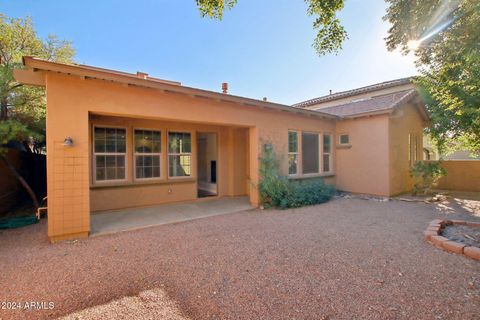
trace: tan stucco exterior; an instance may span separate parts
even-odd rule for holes
[[[148,185],[133,182],[130,170],[127,181],[120,186],[100,187],[92,184],[91,155],[91,129],[93,124],[118,124],[131,128],[135,126],[150,128],[191,130],[194,142],[196,131],[218,132],[219,137],[219,170],[218,183],[220,196],[249,194],[252,205],[258,205],[258,162],[260,146],[260,139],[271,142],[279,154],[286,154],[288,128],[295,122],[295,128],[310,131],[334,131],[335,122],[331,120],[314,118],[277,111],[261,109],[144,88],[126,86],[93,79],[88,80],[61,74],[47,73],[47,144],[49,215],[49,236],[54,241],[65,237],[87,235],[90,227],[90,211],[113,209],[195,199],[197,190],[195,158],[191,178],[163,181]],[[62,146],[65,137],[71,137],[75,143],[73,147]],[[282,170],[286,172],[287,164],[285,156],[281,164]],[[195,155],[195,142],[192,151]]]
[[[336,187],[341,190],[350,192],[389,196],[389,147],[388,130],[389,119],[388,115],[378,115],[376,116],[338,121],[336,129],[337,136],[336,143]],[[350,138],[350,146],[339,146],[338,137],[342,134],[348,134]]]
[[[185,178],[167,178],[167,131],[174,131],[190,132],[194,142],[198,132],[216,133],[218,137],[218,174],[221,178],[218,182],[218,196],[232,196],[247,195],[248,177],[245,164],[247,159],[247,128],[238,128],[197,124],[129,118],[90,115],[90,129],[94,126],[109,126],[127,129],[127,145],[126,160],[127,176],[125,182],[94,182],[91,174],[90,179],[90,207],[92,212],[133,207],[146,206],[164,203],[193,200],[197,198],[197,156],[192,156],[192,176]],[[133,139],[132,134],[134,128],[146,128],[160,131],[162,135],[161,175],[160,179],[146,181],[136,180],[132,169],[133,157]],[[196,144],[192,144],[192,154],[197,155]],[[90,134],[90,145],[92,145],[92,134]],[[235,173],[230,177],[231,172]]]
[[[321,177],[341,190],[387,196],[407,189],[409,185],[406,177],[409,166],[406,135],[422,131],[423,121],[413,105],[381,114],[345,119],[315,111],[304,110],[272,103],[185,87],[177,83],[159,80],[95,68],[62,65],[29,58],[24,62],[29,69],[16,72],[17,79],[28,84],[45,86],[47,93],[47,128],[48,236],[54,241],[75,237],[87,236],[90,230],[90,215],[99,211],[151,205],[171,202],[196,200],[198,187],[196,137],[199,132],[215,133],[217,138],[217,184],[219,197],[248,195],[252,206],[258,206],[259,159],[264,142],[271,143],[279,157],[282,174],[288,174],[288,131],[330,134],[332,138],[331,159],[331,170],[303,176],[301,168],[302,154],[299,154],[299,174],[289,178]],[[93,179],[92,148],[92,131],[95,125],[125,128],[127,137],[126,170],[126,181],[99,183]],[[133,174],[132,133],[134,128],[159,130],[162,134],[161,177],[153,181],[136,181]],[[191,132],[192,138],[192,174],[186,178],[167,178],[167,135],[169,131]],[[349,134],[349,146],[340,146],[338,138],[340,134]],[[72,137],[73,147],[64,146],[64,139]]]
[[[411,165],[416,161],[422,160],[423,154],[423,131],[424,123],[416,107],[411,104],[405,104],[396,110],[389,118],[389,178],[390,182],[389,195],[396,195],[410,191],[413,186],[413,180],[409,172]],[[412,140],[411,151],[413,152],[410,157],[412,161],[410,161],[409,154],[409,136]],[[415,148],[415,139],[417,145]]]
[[[425,124],[416,107],[412,104],[405,104],[398,108],[393,113],[363,117],[353,119],[338,121],[336,128],[337,135],[336,180],[337,189],[358,193],[364,193],[385,196],[392,196],[410,191],[414,184],[409,172],[410,168],[414,161],[421,160],[423,147],[422,136]],[[417,139],[416,156],[412,155],[412,162],[409,157],[409,137]],[[339,146],[338,137],[342,134],[350,134],[350,146]],[[414,145],[411,145],[411,152],[415,151]]]

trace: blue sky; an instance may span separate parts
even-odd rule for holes
[[[0,5],[0,12],[11,17],[23,17],[30,15],[40,36],[44,37],[50,33],[72,41],[77,51],[76,62],[130,72],[143,71],[155,77],[179,81],[186,85],[220,92],[222,82],[229,82],[230,93],[260,99],[265,96],[271,101],[289,104],[327,94],[329,90],[339,91],[388,80],[412,75],[416,73],[412,57],[389,52],[385,48],[384,38],[389,25],[382,21],[386,6],[382,0],[346,0],[346,6],[339,16],[350,35],[339,55],[317,56],[311,45],[315,35],[312,25],[312,18],[306,16],[306,6],[303,0],[238,0],[238,4],[219,21],[201,18],[193,0],[137,0],[133,1],[105,0],[60,1],[48,0],[4,0]]]

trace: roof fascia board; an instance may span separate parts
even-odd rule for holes
[[[182,93],[192,96],[196,95],[229,102],[252,105],[257,107],[290,112],[296,114],[328,119],[339,119],[340,117],[317,111],[307,110],[301,110],[300,113],[298,108],[294,108],[290,106],[243,97],[231,95],[200,89],[183,86],[152,80],[138,78],[134,75],[96,68],[91,69],[85,66],[62,64],[29,57],[23,57],[23,61],[24,65],[30,68],[40,70],[60,73],[88,78],[94,78],[109,81],[163,90],[167,92]]]

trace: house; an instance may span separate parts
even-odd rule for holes
[[[338,189],[352,192],[388,196],[396,195],[412,190],[413,182],[408,171],[414,162],[423,158],[423,128],[429,124],[428,115],[419,95],[409,78],[404,78],[328,95],[295,104],[296,108],[321,112],[340,117],[336,122],[335,184]]]
[[[181,201],[190,201],[207,196],[224,197],[246,195],[253,206],[258,206],[259,159],[263,143],[270,143],[278,155],[282,172],[294,179],[321,177],[341,190],[387,196],[404,192],[412,188],[408,170],[413,161],[420,158],[422,149],[422,130],[428,120],[422,103],[407,78],[314,99],[291,106],[188,87],[176,82],[157,79],[140,72],[133,74],[82,65],[69,65],[51,62],[31,57],[23,57],[24,68],[15,70],[15,78],[23,84],[46,87],[47,100],[47,134],[48,236],[53,241],[88,236],[90,229],[90,215],[97,212]]]

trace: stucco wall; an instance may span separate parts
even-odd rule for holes
[[[423,160],[423,121],[416,107],[410,104],[406,104],[400,108],[390,116],[389,123],[389,146],[390,165],[389,169],[390,183],[389,195],[396,195],[410,191],[413,187],[413,180],[410,175],[409,146],[409,135],[417,137],[418,144],[417,147],[417,160]]]
[[[245,139],[248,131],[248,152],[231,160],[243,162],[247,172],[247,192],[253,205],[258,205],[258,161],[261,148],[260,138],[265,141],[270,141],[279,154],[286,154],[289,129],[293,127],[308,131],[324,132],[334,132],[335,122],[330,119],[324,119],[245,105],[140,87],[128,86],[104,81],[57,74],[48,72],[46,77],[47,89],[47,144],[49,215],[48,229],[50,238],[54,241],[69,237],[87,235],[90,228],[90,169],[89,114],[179,122],[184,123],[201,123],[205,125],[243,127],[245,131],[231,132],[229,140]],[[245,183],[237,186],[233,183],[229,187],[233,194],[244,193]],[[69,136],[73,138],[74,146],[70,148],[63,146],[63,140]],[[151,199],[155,193],[154,188],[146,188],[145,197]],[[282,172],[287,173],[287,160],[285,156],[281,162]],[[111,201],[119,201],[124,191],[119,191],[120,195],[111,197]],[[229,175],[239,174],[230,170]],[[229,181],[241,181],[241,179],[231,179]],[[183,193],[179,190],[175,194]],[[249,161],[245,163],[246,156]]]
[[[480,160],[447,160],[442,162],[442,166],[447,170],[447,175],[439,180],[439,184],[436,188],[441,189],[463,191],[467,191],[480,192]]]
[[[123,182],[95,183],[91,174],[90,181],[91,190],[90,195],[91,211],[99,211],[143,206],[182,201],[193,200],[197,198],[197,150],[196,137],[198,132],[205,132],[216,133],[218,137],[218,178],[217,183],[219,196],[231,196],[246,195],[247,175],[245,163],[246,135],[247,129],[189,123],[128,118],[91,115],[90,120],[91,125],[121,127],[127,129],[127,148],[126,157],[127,179]],[[161,131],[162,142],[161,169],[161,178],[153,181],[135,180],[133,170],[133,128],[142,128],[155,129]],[[167,178],[167,131],[175,131],[192,132],[192,172],[191,177],[183,178]],[[230,171],[236,173],[230,175]]]
[[[335,143],[336,147],[336,185],[339,190],[347,191],[357,193],[365,193],[377,195],[388,195],[389,191],[388,140],[388,115],[377,115],[379,116],[365,117],[337,122]],[[339,146],[338,136],[341,134],[348,134],[350,141],[350,147]]]

